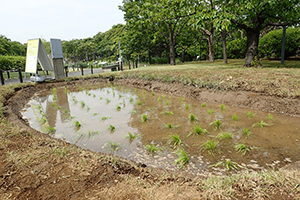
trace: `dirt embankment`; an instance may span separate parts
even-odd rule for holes
[[[279,186],[265,183],[261,186],[259,178],[255,185],[251,179],[248,186],[245,179],[242,184],[238,179],[229,186],[225,185],[218,188],[217,186],[205,189],[205,184],[202,180],[191,177],[178,171],[174,172],[168,172],[162,169],[156,169],[150,168],[141,163],[136,163],[109,155],[89,151],[50,137],[30,128],[27,122],[22,119],[20,111],[32,96],[39,90],[62,86],[75,87],[75,83],[79,85],[96,85],[107,80],[99,79],[89,79],[91,80],[39,84],[18,90],[5,104],[6,108],[5,114],[8,120],[1,120],[0,143],[0,199],[178,199],[227,198],[234,197],[240,199],[272,197],[277,199],[298,198],[300,190],[297,185],[291,193],[291,184],[286,180],[287,184],[283,183]],[[240,91],[210,91],[180,84],[166,84],[157,82],[123,79],[115,80],[116,85],[131,85],[144,89],[168,93],[174,95],[193,98],[201,101],[221,103],[232,106],[239,106],[269,112],[273,112],[296,116],[300,116],[300,100],[296,99],[280,98],[255,93]]]

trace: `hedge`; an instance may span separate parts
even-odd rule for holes
[[[25,69],[26,57],[24,56],[1,56],[0,54],[0,69],[5,70],[16,69],[21,68],[23,72]]]

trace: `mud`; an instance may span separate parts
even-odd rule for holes
[[[96,85],[100,82],[104,82],[108,80],[98,79],[40,84],[20,89],[5,103],[6,109],[5,114],[9,122],[13,124],[16,130],[6,130],[10,133],[18,131],[14,136],[1,136],[3,141],[8,142],[0,147],[1,153],[0,158],[1,162],[0,169],[1,178],[0,183],[1,188],[0,193],[2,199],[198,199],[205,198],[205,192],[197,186],[198,181],[192,176],[179,171],[175,172],[148,167],[142,163],[136,163],[120,158],[101,154],[82,149],[66,142],[41,133],[29,127],[27,121],[23,119],[20,111],[33,95],[38,91],[55,87],[75,87],[75,84],[82,85]],[[157,92],[163,92],[172,95],[187,97],[207,102],[223,103],[229,106],[235,106],[299,117],[300,113],[300,99],[282,98],[244,91],[212,91],[179,84],[168,84],[146,81],[121,79],[114,82],[118,85],[131,86]],[[275,189],[268,197],[272,198],[281,199],[296,199],[298,195]],[[239,190],[234,196],[239,199],[253,198],[253,194],[245,190]],[[17,157],[17,155],[24,155],[24,157]]]

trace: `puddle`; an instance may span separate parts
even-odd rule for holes
[[[173,163],[178,159],[177,153],[179,148],[170,143],[171,135],[178,135],[182,142],[181,146],[186,152],[191,161],[181,169],[197,174],[209,171],[220,173],[226,169],[223,165],[227,158],[243,167],[254,169],[263,169],[281,167],[288,163],[298,161],[300,157],[300,129],[299,118],[292,117],[276,114],[269,115],[263,112],[240,108],[227,106],[222,110],[220,104],[205,103],[191,99],[178,97],[160,93],[155,93],[139,89],[127,87],[103,85],[96,89],[87,86],[86,88],[79,87],[67,90],[66,88],[56,88],[50,91],[43,91],[36,94],[22,112],[23,118],[27,119],[32,127],[40,131],[51,135],[56,138],[64,139],[85,149],[118,155],[150,166],[168,169],[178,169],[181,165]],[[144,146],[153,144],[161,150],[151,154]],[[213,141],[217,144],[214,150],[206,150],[206,141]],[[200,126],[208,132],[201,135],[196,135],[194,126]],[[227,132],[232,139],[222,139],[217,136]],[[221,121],[221,129],[216,129],[212,123],[217,120]],[[253,124],[263,122],[271,126],[258,127]],[[242,143],[246,145],[245,149],[238,153],[237,144],[242,148]],[[128,132],[138,137],[130,140]],[[194,122],[190,120],[191,113],[197,118]],[[147,120],[143,123],[141,115],[147,115]],[[242,133],[246,128],[250,129],[250,134]],[[212,167],[212,165],[221,162],[219,167]],[[109,127],[114,127],[113,131]]]

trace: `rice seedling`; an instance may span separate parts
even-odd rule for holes
[[[99,97],[101,101],[103,98],[103,97]]]
[[[119,98],[122,98],[124,96],[122,94],[118,94]]]
[[[178,159],[176,161],[175,159],[175,164],[179,163],[180,165],[180,169],[185,165],[188,163],[189,163],[189,158],[187,154],[183,148],[179,150],[176,154],[178,155]]]
[[[273,120],[273,116],[269,113],[268,114],[268,118],[269,120]]]
[[[70,112],[67,110],[63,110],[64,115],[65,114],[69,114]]]
[[[223,112],[225,109],[226,109],[224,104],[220,104],[220,107]]]
[[[117,105],[116,108],[117,111],[120,111],[121,110],[121,106]]]
[[[107,91],[107,95],[108,94],[111,92],[109,90],[105,90]]]
[[[134,99],[131,97],[129,99],[130,102],[133,102]]]
[[[63,86],[64,91],[67,92],[67,90],[65,86]]]
[[[235,113],[232,117],[233,120],[236,121],[238,120],[238,117]]]
[[[98,131],[88,131],[88,138],[91,138],[92,136],[100,134],[100,132]]]
[[[78,102],[75,97],[76,96],[72,96],[72,100],[76,105]]]
[[[201,151],[207,150],[210,154],[214,154],[212,153],[214,152],[216,147],[218,144],[219,143],[213,140],[209,140],[207,141],[202,145],[200,146],[202,146]]]
[[[107,104],[108,104],[112,101],[111,100],[107,98],[105,99]]]
[[[135,89],[136,92],[138,92],[138,89]]]
[[[115,97],[115,91],[113,91],[113,97]]]
[[[256,114],[257,113],[253,113],[250,111],[247,112],[247,117],[254,117]]]
[[[112,132],[113,130],[114,132],[116,128],[114,127],[116,126],[111,125],[109,125],[108,130]]]
[[[246,155],[245,154],[253,149],[253,147],[248,147],[244,144],[246,143],[236,143],[234,146],[234,147],[237,152],[238,153],[242,153],[242,155]]]
[[[160,151],[161,151],[161,148],[157,147],[155,144],[150,144],[143,146],[153,155],[155,152]]]
[[[260,122],[255,123],[251,126],[254,127],[262,127],[260,128],[267,126],[272,126],[272,124],[268,124],[262,121]]]
[[[175,134],[171,134],[170,137],[169,141],[171,145],[172,144],[174,149],[178,146],[182,144],[182,140],[180,139],[179,135]]]
[[[161,99],[162,98],[158,97],[157,101],[161,101]]]
[[[223,132],[225,133],[219,133],[216,137],[219,139],[232,139],[232,134],[228,132]]]
[[[137,112],[138,111],[135,110],[131,111],[131,114],[136,114]]]
[[[185,99],[186,98],[180,97],[180,101],[184,101]]]
[[[200,125],[198,126],[194,126],[194,132],[198,135],[200,135],[208,133],[209,132],[205,129],[203,129]]]
[[[216,130],[218,129],[221,130],[222,123],[221,123],[220,119],[218,119],[214,121],[209,124],[209,126],[213,126],[215,131]]]
[[[170,123],[168,123],[163,126],[166,128],[172,129],[180,127],[180,125],[173,125]]]
[[[155,96],[155,94],[152,90],[152,96]]]
[[[101,116],[101,121],[104,121],[111,118],[112,117],[107,117],[103,116],[102,118]]]
[[[147,91],[143,91],[143,94],[147,93],[145,92]]]
[[[153,109],[154,108],[150,107],[146,110],[148,111],[152,111]]]
[[[74,121],[74,125],[77,131],[78,130],[81,128],[82,124],[78,121]]]
[[[244,128],[243,130],[242,128],[243,134],[245,134],[247,136],[251,136],[252,135],[252,131],[251,133],[250,128]]]
[[[144,122],[148,121],[148,116],[145,114],[144,113],[141,117],[141,121]]]
[[[49,133],[50,134],[55,132],[57,130],[53,127],[49,126],[46,128],[47,133]]]
[[[167,102],[164,104],[169,105],[169,101],[165,101]]]
[[[208,109],[207,112],[208,114],[212,114],[214,112],[213,109]]]
[[[160,95],[164,98],[167,96],[165,95]]]
[[[136,104],[139,105],[143,105],[141,101],[136,101]]]
[[[109,145],[110,145],[109,149],[113,151],[118,151],[120,148],[120,144],[116,142],[112,142],[108,141]]]
[[[206,107],[206,103],[204,103],[200,106],[202,107]]]
[[[189,104],[186,104],[185,107],[186,110],[190,109],[189,108]]]
[[[93,117],[94,116],[98,115],[98,113],[93,113]]]
[[[56,101],[57,99],[57,89],[55,87],[52,89],[53,97],[53,101]]]
[[[238,170],[239,168],[243,168],[242,166],[237,163],[232,161],[229,159],[225,159],[225,161],[220,161],[217,163],[213,165],[208,166],[211,167],[216,167],[221,166],[226,167],[227,171],[232,170]]]
[[[189,117],[190,122],[191,121],[195,121],[198,120],[196,116],[194,114],[190,114]]]
[[[83,108],[85,107],[85,102],[81,101],[79,102],[81,106],[81,108]]]
[[[42,117],[43,118],[38,118],[38,121],[40,125],[42,125],[46,123],[48,121],[46,119]]]
[[[128,135],[124,137],[131,139],[130,140],[136,139],[140,136],[139,135],[133,134],[129,132],[128,131]]]
[[[172,115],[173,115],[173,112],[169,111],[164,111],[159,114]]]

